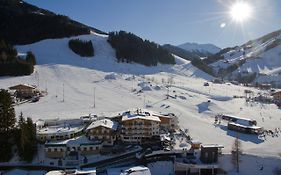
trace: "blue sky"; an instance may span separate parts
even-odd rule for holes
[[[186,42],[211,43],[223,47],[238,45],[242,44],[250,39],[254,39],[275,30],[281,29],[281,0],[245,0],[251,5],[253,10],[252,17],[242,23],[233,22],[229,14],[230,4],[237,0],[137,0],[52,0],[24,0],[27,2],[42,8],[47,9],[56,13],[66,15],[75,20],[102,30],[106,32],[124,30],[134,33],[146,39],[162,44],[169,44],[178,45]],[[225,27],[220,27],[222,23],[225,23]]]

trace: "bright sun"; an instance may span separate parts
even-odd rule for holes
[[[234,21],[239,22],[243,22],[249,18],[250,16],[251,18],[252,12],[252,8],[248,3],[241,1],[239,2],[237,2],[231,6],[230,13],[231,16]]]

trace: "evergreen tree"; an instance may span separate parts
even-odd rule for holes
[[[33,65],[36,65],[36,59],[34,55],[31,51],[28,51],[27,53],[26,60],[27,62]]]
[[[21,112],[21,114],[19,117],[19,123],[18,121],[19,128],[19,132],[18,138],[19,136],[19,141],[17,142],[18,152],[19,155],[21,159],[25,161],[30,162],[34,159],[33,158],[37,151],[36,131],[36,127],[33,123],[31,118],[27,118],[27,120],[25,120]]]
[[[12,152],[11,134],[15,126],[16,119],[15,118],[15,112],[13,107],[12,106],[12,100],[8,91],[2,89],[1,91],[0,89],[0,161],[8,161],[12,156]]]
[[[36,60],[34,55],[30,52],[27,53],[27,57],[26,60],[23,60],[18,57],[17,58],[17,53],[16,49],[12,46],[8,44],[3,40],[0,40],[0,76],[10,75],[14,76],[25,75],[30,75],[34,70],[34,64],[36,64]]]
[[[0,92],[0,132],[1,134],[5,133],[5,134],[9,135],[9,134],[14,128],[16,120],[15,116],[15,112],[13,107],[12,104],[12,100],[10,95],[8,91],[6,90],[1,89]]]

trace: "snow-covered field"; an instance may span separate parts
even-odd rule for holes
[[[213,124],[215,115],[219,113],[224,113],[257,120],[259,126],[273,130],[278,127],[281,128],[281,110],[274,105],[251,103],[246,103],[244,98],[233,98],[234,95],[239,96],[245,95],[244,90],[250,88],[227,84],[214,84],[210,83],[210,86],[203,86],[203,83],[212,79],[212,77],[202,72],[191,65],[189,61],[176,57],[177,65],[160,65],[156,67],[147,67],[135,64],[116,63],[115,52],[107,42],[106,36],[93,34],[89,35],[79,36],[80,39],[92,39],[95,51],[95,57],[83,58],[73,53],[68,47],[68,42],[69,38],[44,40],[40,42],[29,45],[17,46],[18,52],[25,52],[31,50],[37,58],[37,65],[33,74],[29,76],[15,77],[0,77],[0,88],[6,89],[10,86],[21,83],[26,83],[38,85],[39,89],[48,91],[48,95],[40,99],[40,101],[35,103],[26,103],[15,107],[17,115],[21,112],[27,117],[31,117],[35,120],[42,118],[73,118],[92,113],[99,115],[112,115],[131,108],[143,107],[152,110],[165,113],[170,112],[174,113],[179,116],[180,124],[181,128],[188,128],[190,133],[193,138],[204,143],[217,143],[225,146],[224,152],[229,153],[235,137],[237,133],[227,130],[225,126],[218,127]],[[261,140],[253,135],[240,134],[241,139],[244,152],[256,155],[280,157],[281,149],[281,137],[267,137],[265,141]],[[171,87],[166,89],[168,82],[172,82]],[[173,97],[166,99],[167,93]],[[250,89],[256,93],[260,92],[255,89]]]

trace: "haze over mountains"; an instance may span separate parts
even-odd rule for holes
[[[188,51],[196,53],[200,56],[202,56],[202,57],[211,55],[215,54],[221,50],[222,49],[212,44],[206,44],[190,43],[189,42],[179,45],[178,46],[178,47]]]

